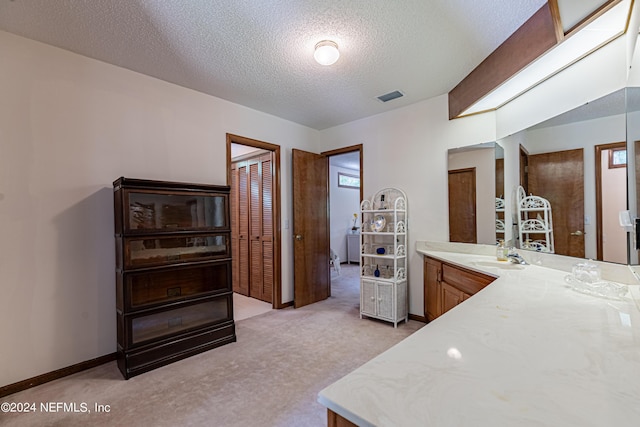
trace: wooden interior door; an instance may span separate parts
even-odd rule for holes
[[[292,158],[293,213],[294,259],[294,307],[297,308],[326,299],[330,294],[328,199],[328,161],[326,156],[295,149],[293,149]]]
[[[476,173],[475,168],[465,168],[467,169],[449,170],[448,175],[449,207],[449,242],[477,243],[476,208]]]
[[[528,154],[528,190],[531,194],[546,198],[551,204],[555,253],[570,256],[583,258],[585,254],[584,227],[584,160],[583,149],[570,150],[537,154]]]

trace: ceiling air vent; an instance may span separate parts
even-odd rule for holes
[[[398,91],[394,91],[377,97],[378,100],[382,102],[387,102],[398,98],[404,96],[403,92]]]

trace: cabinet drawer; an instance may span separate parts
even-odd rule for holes
[[[125,273],[124,279],[125,289],[126,307],[130,309],[137,309],[157,304],[177,301],[188,298],[202,296],[213,293],[231,290],[231,261],[223,261],[204,265],[172,268]]]
[[[476,293],[495,280],[494,277],[484,275],[480,273],[469,271],[443,264],[442,267],[442,281],[451,284],[463,292],[472,295]]]
[[[225,258],[230,258],[229,243],[229,233],[222,233],[218,234],[188,234],[176,236],[130,237],[124,238],[124,269],[131,269],[162,265],[170,263],[180,263]]]
[[[185,333],[222,322],[232,320],[231,298],[233,294],[229,294],[201,301],[179,304],[169,309],[164,309],[125,317],[125,326],[127,333],[127,347],[140,345],[144,343]]]

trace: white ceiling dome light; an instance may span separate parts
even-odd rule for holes
[[[314,58],[319,64],[328,66],[334,64],[338,59],[340,55],[337,44],[335,42],[328,40],[319,41],[315,46]]]

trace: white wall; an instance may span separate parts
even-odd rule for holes
[[[0,356],[0,386],[5,385],[116,351],[114,247],[112,182],[120,176],[218,184],[226,184],[226,132],[281,145],[282,149],[282,220],[291,219],[290,164],[292,146],[318,152],[319,133],[314,130],[235,104],[4,32],[0,32],[0,94],[0,271],[3,295],[0,299],[0,334],[2,341]],[[290,230],[282,230],[283,301],[291,301],[293,293]]]
[[[354,221],[353,215],[359,213],[360,207],[360,193],[359,189],[346,188],[338,186],[338,172],[358,176],[360,172],[357,170],[348,169],[331,165],[329,169],[330,199],[330,244],[332,249],[338,254],[341,262],[347,262],[346,238],[346,234],[351,232]],[[357,227],[360,227],[360,221],[358,217]]]
[[[423,257],[415,252],[415,240],[448,241],[447,164],[447,149],[495,140],[495,121],[492,113],[448,121],[447,95],[443,95],[426,101],[322,131],[322,139],[326,150],[363,143],[364,175],[362,184],[365,198],[370,198],[379,189],[387,187],[398,187],[407,193],[409,214],[409,285],[410,313],[424,316],[423,301]]]

